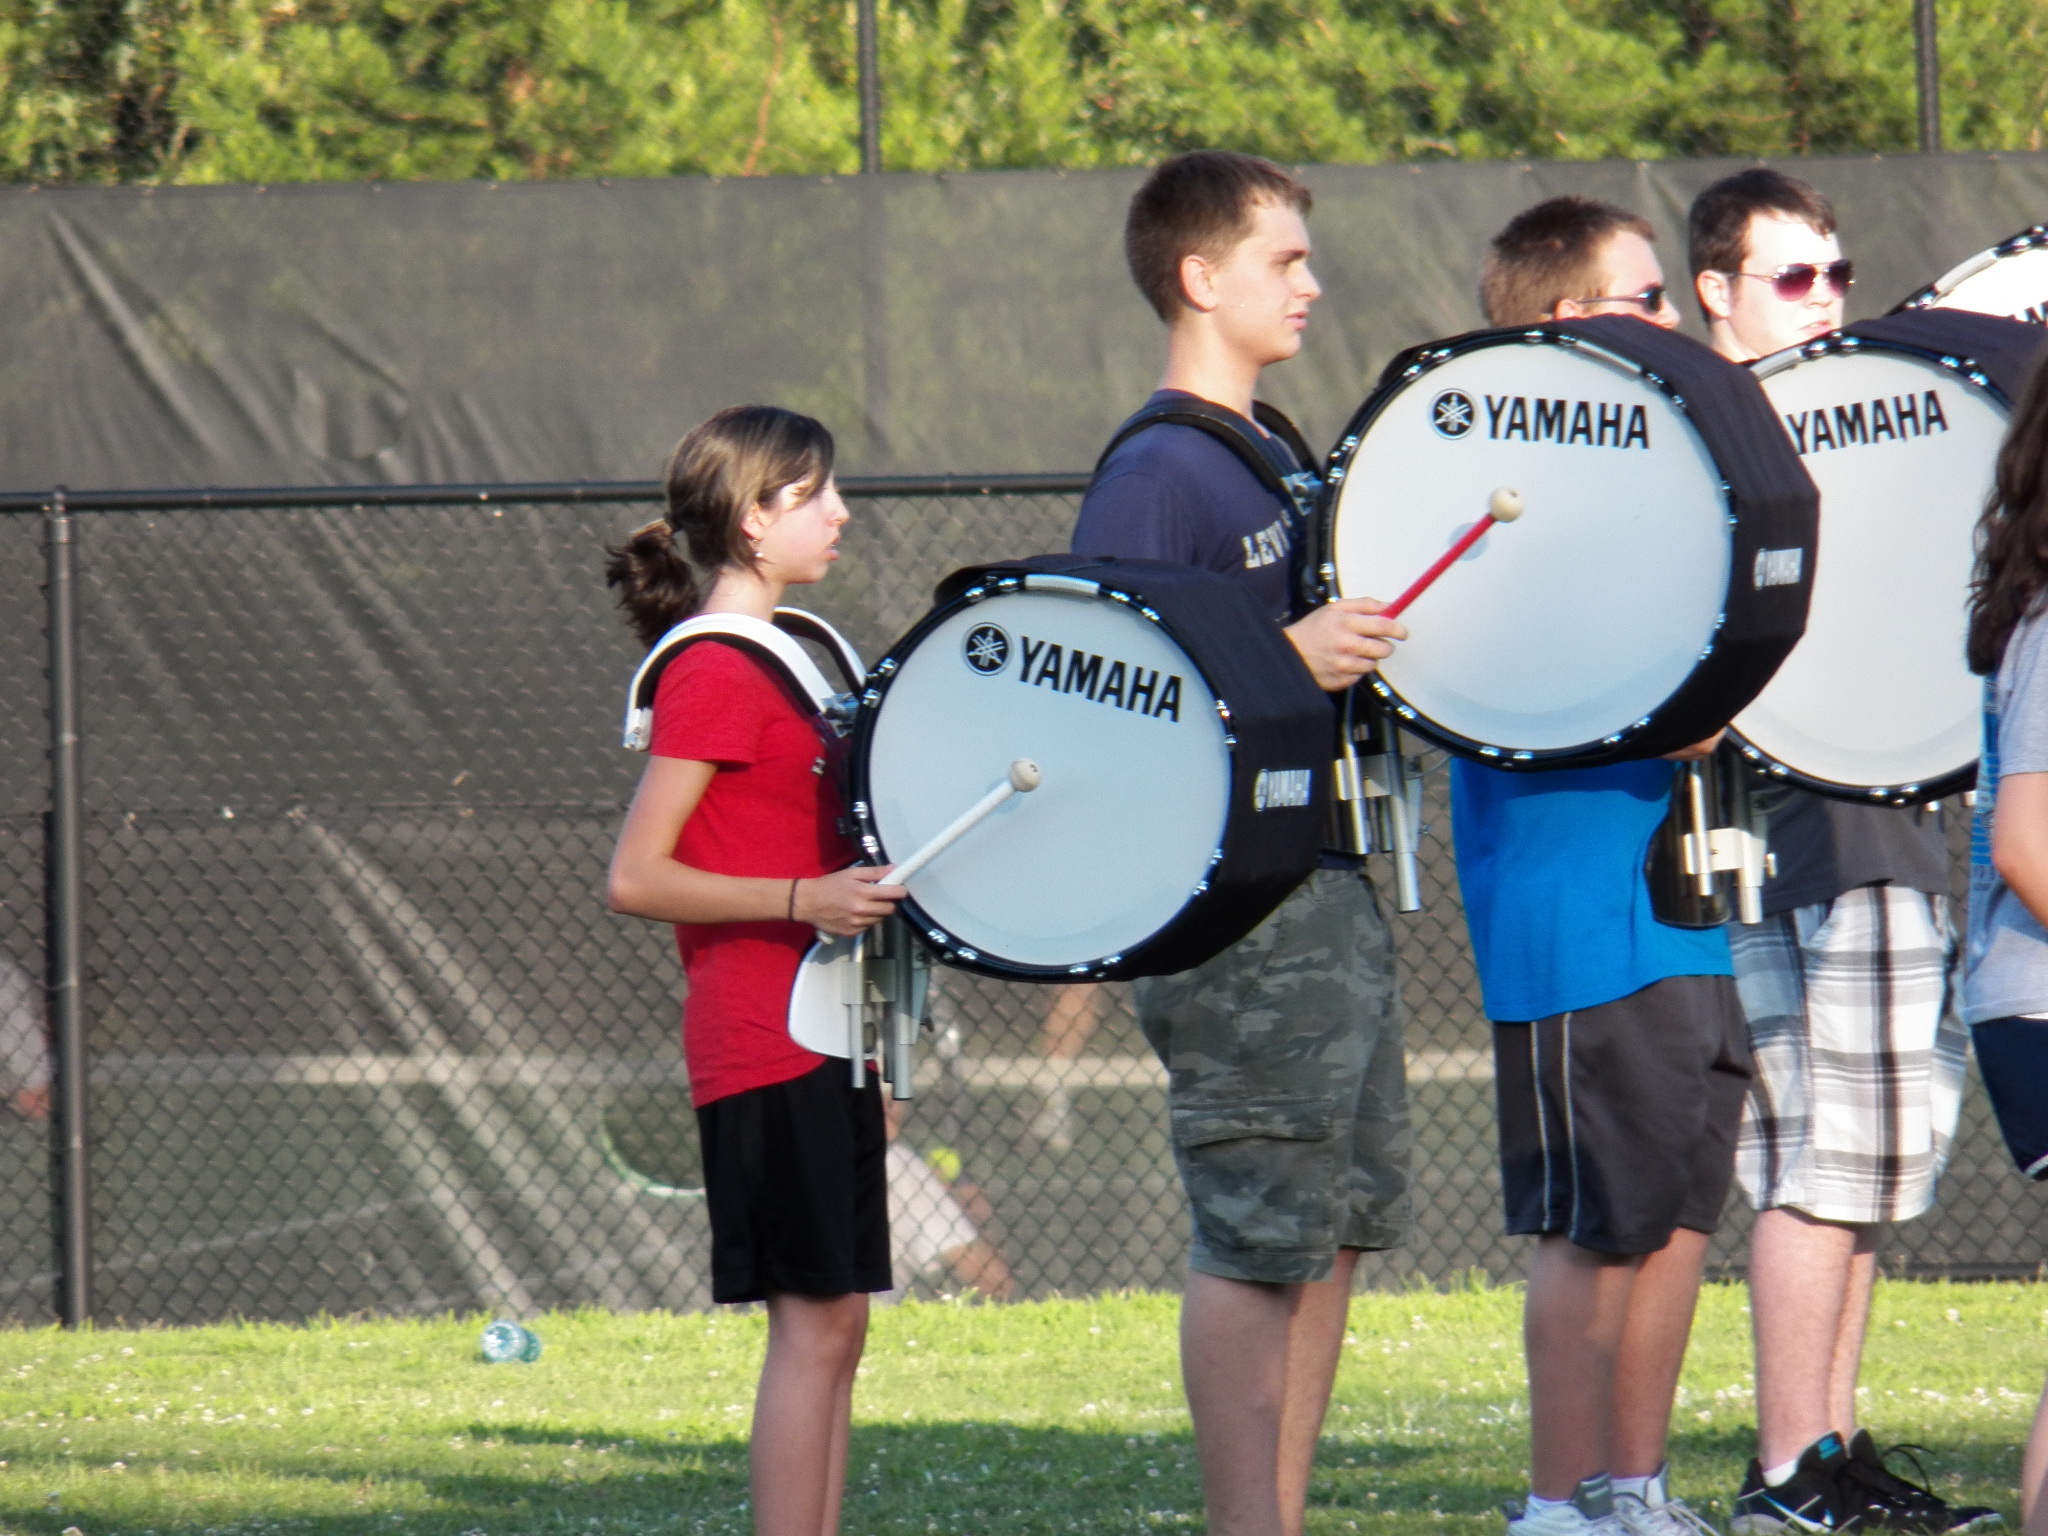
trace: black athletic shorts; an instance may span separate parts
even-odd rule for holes
[[[1971,1027],[1978,1065],[1998,1123],[2016,1165],[2030,1179],[2048,1181],[2048,1019],[2013,1017],[1977,1023]]]
[[[712,1290],[714,1302],[757,1302],[779,1292],[824,1297],[892,1289],[886,1197],[885,1133],[879,1086],[871,1069],[864,1089],[852,1088],[848,1062],[834,1058],[798,1078],[720,1098],[697,1109],[712,1239]]]
[[[1729,976],[1668,977],[1616,1001],[1527,1023],[1496,1023],[1494,1033],[1502,1169],[1509,1234],[1565,1236],[1578,1247],[1634,1256],[1662,1250],[1678,1226],[1709,1233],[1716,1229],[1732,1179],[1735,1138],[1751,1073],[1747,1028],[1735,984]]]

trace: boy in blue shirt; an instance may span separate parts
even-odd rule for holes
[[[1645,864],[1649,842],[1669,810],[1675,768],[1664,760],[1521,775],[1458,760],[1451,781],[1457,866],[1488,1019],[1493,1021],[1508,1232],[1540,1239],[1529,1270],[1524,1326],[1531,1400],[1531,1498],[1509,1509],[1509,1536],[1698,1536],[1712,1529],[1668,1493],[1664,1443],[1709,1239],[1731,1183],[1736,1128],[1750,1072],[1746,1032],[1724,932],[1667,926],[1652,914]],[[1482,304],[1493,325],[1519,325],[1622,312],[1670,329],[1677,324],[1645,221],[1607,203],[1567,195],[1525,210],[1495,239],[1482,280]]]

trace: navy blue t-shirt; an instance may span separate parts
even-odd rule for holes
[[[1295,617],[1292,555],[1298,535],[1294,506],[1269,490],[1229,447],[1197,428],[1161,422],[1145,429],[1120,445],[1103,465],[1084,498],[1071,543],[1072,552],[1083,555],[1152,559],[1199,567],[1240,577],[1266,612],[1283,625]],[[1195,398],[1180,391],[1161,390],[1147,402]]]

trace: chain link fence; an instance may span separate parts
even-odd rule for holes
[[[82,1013],[87,1045],[93,1316],[134,1322],[484,1308],[707,1306],[707,1233],[677,1028],[681,975],[668,930],[607,912],[602,871],[641,760],[616,746],[624,683],[637,657],[598,576],[602,547],[650,515],[638,493],[616,501],[182,508],[73,512],[82,773]],[[1188,1231],[1164,1130],[1162,1074],[1142,1043],[1123,987],[1032,988],[939,972],[932,1042],[890,1155],[898,1276],[913,1291],[1021,1297],[1179,1283]],[[0,1316],[47,1322],[61,1292],[59,1175],[41,1011],[48,840],[43,516],[0,519],[0,1231]],[[1395,918],[1408,1005],[1418,1220],[1410,1247],[1367,1264],[1373,1285],[1518,1274],[1523,1247],[1500,1236],[1489,1051],[1458,905],[1441,772],[1429,777],[1423,911]],[[838,569],[814,601],[872,659],[924,611],[933,581],[962,564],[1064,546],[1076,505],[1072,494],[962,494],[937,483],[857,497]],[[1913,1274],[2033,1273],[2048,1230],[2004,1156],[1975,1081],[1938,1210],[1891,1235],[1887,1260]],[[1746,1220],[1734,1202],[1715,1262],[1738,1265]],[[1962,818],[1949,808],[1960,882]]]

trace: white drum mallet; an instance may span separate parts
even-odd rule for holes
[[[1487,514],[1468,530],[1414,582],[1382,610],[1380,617],[1395,618],[1441,576],[1455,562],[1495,525],[1513,522],[1522,515],[1524,505],[1521,495],[1511,488],[1500,487],[1490,495]]]
[[[902,886],[961,836],[978,824],[1016,793],[1027,793],[1039,787],[1044,777],[1037,763],[1020,757],[1010,764],[1005,778],[965,812],[896,866],[884,883]]]

